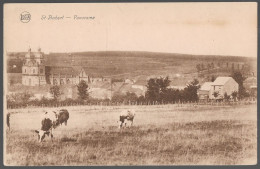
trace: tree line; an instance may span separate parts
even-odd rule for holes
[[[21,105],[19,106],[34,105],[38,106],[45,105],[49,105],[62,104],[66,105],[75,104],[97,104],[102,102],[121,103],[131,103],[129,102],[143,103],[147,102],[151,103],[154,102],[161,103],[192,102],[197,102],[199,98],[198,95],[198,89],[200,88],[199,81],[195,79],[189,82],[184,89],[178,89],[170,88],[170,82],[169,77],[162,77],[158,78],[152,78],[148,80],[146,85],[147,89],[144,96],[138,96],[134,93],[126,92],[128,93],[121,93],[117,92],[113,95],[111,99],[97,99],[89,97],[89,88],[87,83],[83,80],[77,85],[77,89],[78,99],[73,99],[69,98],[64,100],[60,100],[61,91],[59,86],[55,85],[50,87],[49,93],[50,92],[54,98],[50,99],[43,97],[40,100],[36,99],[32,100],[30,99],[33,95],[27,92],[23,93],[19,93],[13,94],[7,96],[7,104],[10,105]],[[232,76],[235,81],[239,84],[239,88],[238,92],[233,92],[232,95],[233,98],[242,98],[250,96],[250,95],[245,89],[243,85],[245,78],[240,72],[233,72]],[[232,97],[224,93],[224,100],[228,100]],[[218,93],[212,93],[217,99]]]
[[[229,68],[234,71],[235,70],[243,71],[244,72],[248,72],[250,70],[250,66],[248,64],[244,64],[238,63],[237,64],[228,62],[224,63],[219,63],[221,62],[216,63],[213,62],[209,63],[200,63],[196,64],[197,73],[198,72],[199,72],[203,71],[208,70],[208,71],[213,69],[216,68]]]

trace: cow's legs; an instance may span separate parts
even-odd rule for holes
[[[53,128],[51,128],[51,141],[53,141]]]

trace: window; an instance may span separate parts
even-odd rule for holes
[[[33,69],[33,73],[35,73],[35,69]]]
[[[43,73],[43,69],[40,69],[40,73]]]
[[[26,73],[26,69],[24,69],[25,74]]]

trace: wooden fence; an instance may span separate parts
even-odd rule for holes
[[[258,101],[254,98],[249,98],[251,99],[238,100],[240,101],[218,102],[215,101],[207,102],[163,102],[161,103],[156,101],[150,102],[131,102],[125,103],[127,102],[122,103],[116,102],[117,103],[111,102],[107,102],[87,103],[64,103],[44,104],[40,105],[42,106],[36,105],[31,105],[33,104],[27,105],[7,105],[7,109],[18,109],[37,108],[50,108],[61,107],[80,106],[96,106],[107,107],[111,106],[115,107],[124,106],[144,106],[163,105],[174,105],[177,107],[183,107],[202,106],[228,106],[239,105],[256,104],[257,102]]]

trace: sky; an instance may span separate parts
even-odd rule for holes
[[[54,4],[4,4],[4,52],[22,52],[27,51],[30,46],[33,52],[40,47],[44,53],[55,52],[107,51],[144,51],[157,52],[178,53],[200,55],[225,55],[238,56],[257,57],[257,3],[253,2],[224,2],[208,3],[110,3]],[[20,14],[25,11],[29,12],[31,16],[31,20],[27,23],[20,22]],[[49,15],[63,17],[65,18],[59,20],[47,19]],[[94,17],[94,19],[74,19],[75,15],[78,17]],[[42,19],[45,15],[46,19]]]

